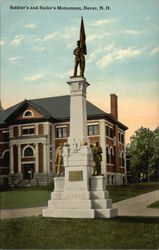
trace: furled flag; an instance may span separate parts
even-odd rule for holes
[[[83,50],[83,52],[86,56],[87,53],[86,42],[86,37],[85,33],[84,24],[83,17],[81,17],[81,21],[80,32],[80,48],[84,49]]]

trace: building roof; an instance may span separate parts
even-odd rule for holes
[[[68,95],[64,96],[59,96],[55,97],[43,98],[29,100],[25,100],[5,110],[1,111],[0,112],[0,125],[5,125],[8,121],[13,119],[20,111],[26,107],[26,105],[30,105],[42,114],[43,114],[45,118],[55,120],[53,121],[58,121],[71,118],[70,117],[70,97],[71,96]],[[88,101],[87,100],[86,106],[87,104],[87,113],[88,119],[94,118],[105,118],[112,122],[116,122],[117,123],[126,131],[127,127],[115,119],[109,114],[106,113]]]

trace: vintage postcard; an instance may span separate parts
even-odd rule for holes
[[[1,248],[28,249],[130,249],[159,249],[158,233],[159,227],[159,211],[158,207],[159,195],[159,142],[159,25],[158,21],[159,13],[159,0],[78,0],[0,0],[1,28],[0,46],[1,56],[0,95],[0,148],[1,226]]]

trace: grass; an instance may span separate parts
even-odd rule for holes
[[[64,219],[44,218],[40,217],[20,218],[0,221],[1,239],[0,248],[7,249],[80,249],[118,249],[155,249],[159,248],[159,239],[158,235],[159,229],[159,218],[125,217],[120,217],[109,220],[105,219],[96,219],[92,220],[88,219]]]
[[[17,188],[4,191],[0,193],[0,205],[1,209],[22,208],[36,207],[47,206],[47,203],[50,198],[50,194],[53,188],[52,186],[43,186],[39,187],[37,186],[38,187],[24,188]],[[133,184],[125,186],[108,186],[107,188],[110,194],[110,198],[112,199],[113,203],[122,200],[130,198],[141,194],[159,189],[159,183],[141,183],[137,184]]]
[[[50,199],[50,195],[52,187],[50,186],[44,186],[40,187],[36,186],[38,187],[26,188],[19,188],[11,189],[0,193],[0,205],[1,209],[27,208],[32,207],[39,207],[46,206],[49,199]]]
[[[147,207],[151,208],[159,208],[159,200],[158,200],[154,202]]]

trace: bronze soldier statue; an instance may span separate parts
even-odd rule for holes
[[[102,153],[102,148],[100,147],[98,142],[96,142],[93,146],[92,150],[93,156],[93,160],[95,163],[94,169],[93,172],[93,176],[97,175],[101,175],[101,169]]]
[[[62,143],[60,143],[60,144],[56,150],[55,158],[54,162],[55,166],[55,173],[56,177],[59,177],[61,175],[63,168],[62,169],[63,162],[63,158],[62,154],[63,150]]]
[[[84,77],[85,63],[85,55],[87,54],[86,41],[86,37],[85,33],[83,17],[81,17],[80,35],[80,37],[78,41],[77,42],[77,46],[74,51],[73,53],[75,56],[75,61],[74,72],[73,77],[76,77],[77,75],[77,69],[79,65],[80,69],[80,76]]]
[[[75,59],[74,74],[73,76],[77,76],[77,70],[79,64],[80,70],[80,76],[84,76],[85,65],[85,61],[86,49],[85,44],[82,44],[82,46],[80,40],[78,40],[77,43],[77,47],[74,51],[73,54],[75,55]]]

